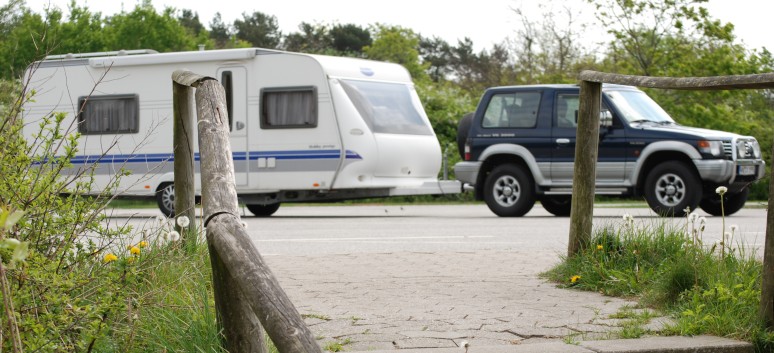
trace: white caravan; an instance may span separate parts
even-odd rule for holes
[[[95,193],[102,192],[117,172],[128,170],[132,174],[122,178],[116,195],[132,197],[155,197],[163,214],[174,215],[172,120],[173,112],[171,75],[175,70],[184,69],[220,80],[226,91],[237,189],[240,199],[253,214],[264,216],[273,214],[282,202],[303,202],[406,195],[459,193],[461,185],[455,181],[438,181],[442,160],[440,145],[419,100],[408,72],[401,65],[351,58],[314,55],[251,48],[245,49],[159,53],[149,50],[52,56],[31,66],[26,74],[36,92],[34,100],[24,106],[25,136],[31,137],[42,117],[53,112],[64,112],[80,133],[78,157],[71,159],[76,169],[98,161]],[[196,189],[199,196],[200,184],[197,180]]]

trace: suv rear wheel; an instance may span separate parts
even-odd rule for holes
[[[682,162],[676,161],[670,161],[659,164],[651,170],[645,181],[645,197],[651,209],[661,216],[672,216],[681,217],[686,214],[685,209],[688,208],[691,210],[695,209],[701,199],[702,194],[701,187],[701,182],[692,170]]]
[[[543,196],[540,201],[545,210],[552,214],[556,216],[565,217],[570,215],[571,211],[571,206],[572,200],[571,196],[567,196],[563,195],[559,196],[555,195],[553,196]]]
[[[510,164],[505,164],[497,167],[488,175],[484,187],[484,200],[492,212],[502,217],[517,217],[522,216],[531,210],[534,205],[535,199],[534,188],[530,175],[524,171],[523,167]]]

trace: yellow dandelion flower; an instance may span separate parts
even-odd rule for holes
[[[129,257],[127,260],[128,263],[131,264],[135,261],[135,257]]]
[[[109,263],[117,260],[118,259],[116,255],[112,253],[109,253],[104,256],[103,261],[105,263]]]
[[[598,250],[603,250],[603,245],[599,244],[598,244],[596,248]]]
[[[570,280],[571,280],[571,283],[575,283],[579,281],[581,278],[581,276],[579,275],[574,275],[576,276],[572,276]]]
[[[138,243],[138,247],[143,248],[147,247],[148,245],[149,244],[145,241],[142,241]]]
[[[134,246],[129,250],[132,255],[139,255],[141,251],[139,247]]]

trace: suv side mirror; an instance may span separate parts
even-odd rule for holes
[[[612,127],[613,123],[613,118],[612,113],[608,110],[603,110],[601,111],[600,112],[600,118],[599,116],[600,122],[600,127]]]

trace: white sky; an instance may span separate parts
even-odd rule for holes
[[[296,32],[301,22],[329,24],[337,23],[344,24],[353,23],[364,27],[376,23],[401,26],[412,29],[426,37],[439,36],[454,46],[459,38],[470,37],[478,50],[491,48],[493,44],[500,43],[508,37],[513,37],[519,21],[511,8],[522,7],[525,13],[541,16],[536,0],[480,0],[468,3],[445,0],[394,0],[384,1],[362,0],[290,0],[266,1],[205,0],[152,0],[153,4],[157,10],[167,7],[191,9],[198,13],[203,24],[207,26],[216,12],[220,12],[224,23],[231,23],[245,12],[259,11],[276,17],[281,31],[285,34]],[[751,49],[764,47],[774,51],[774,38],[766,30],[772,5],[771,0],[711,0],[705,5],[713,18],[734,24],[737,37]],[[76,0],[79,5],[86,5],[92,12],[100,12],[105,16],[114,14],[122,10],[131,11],[140,0]],[[27,5],[37,13],[50,4],[66,11],[70,0],[27,0]],[[583,0],[565,0],[573,6],[586,21],[593,21],[593,8]]]

